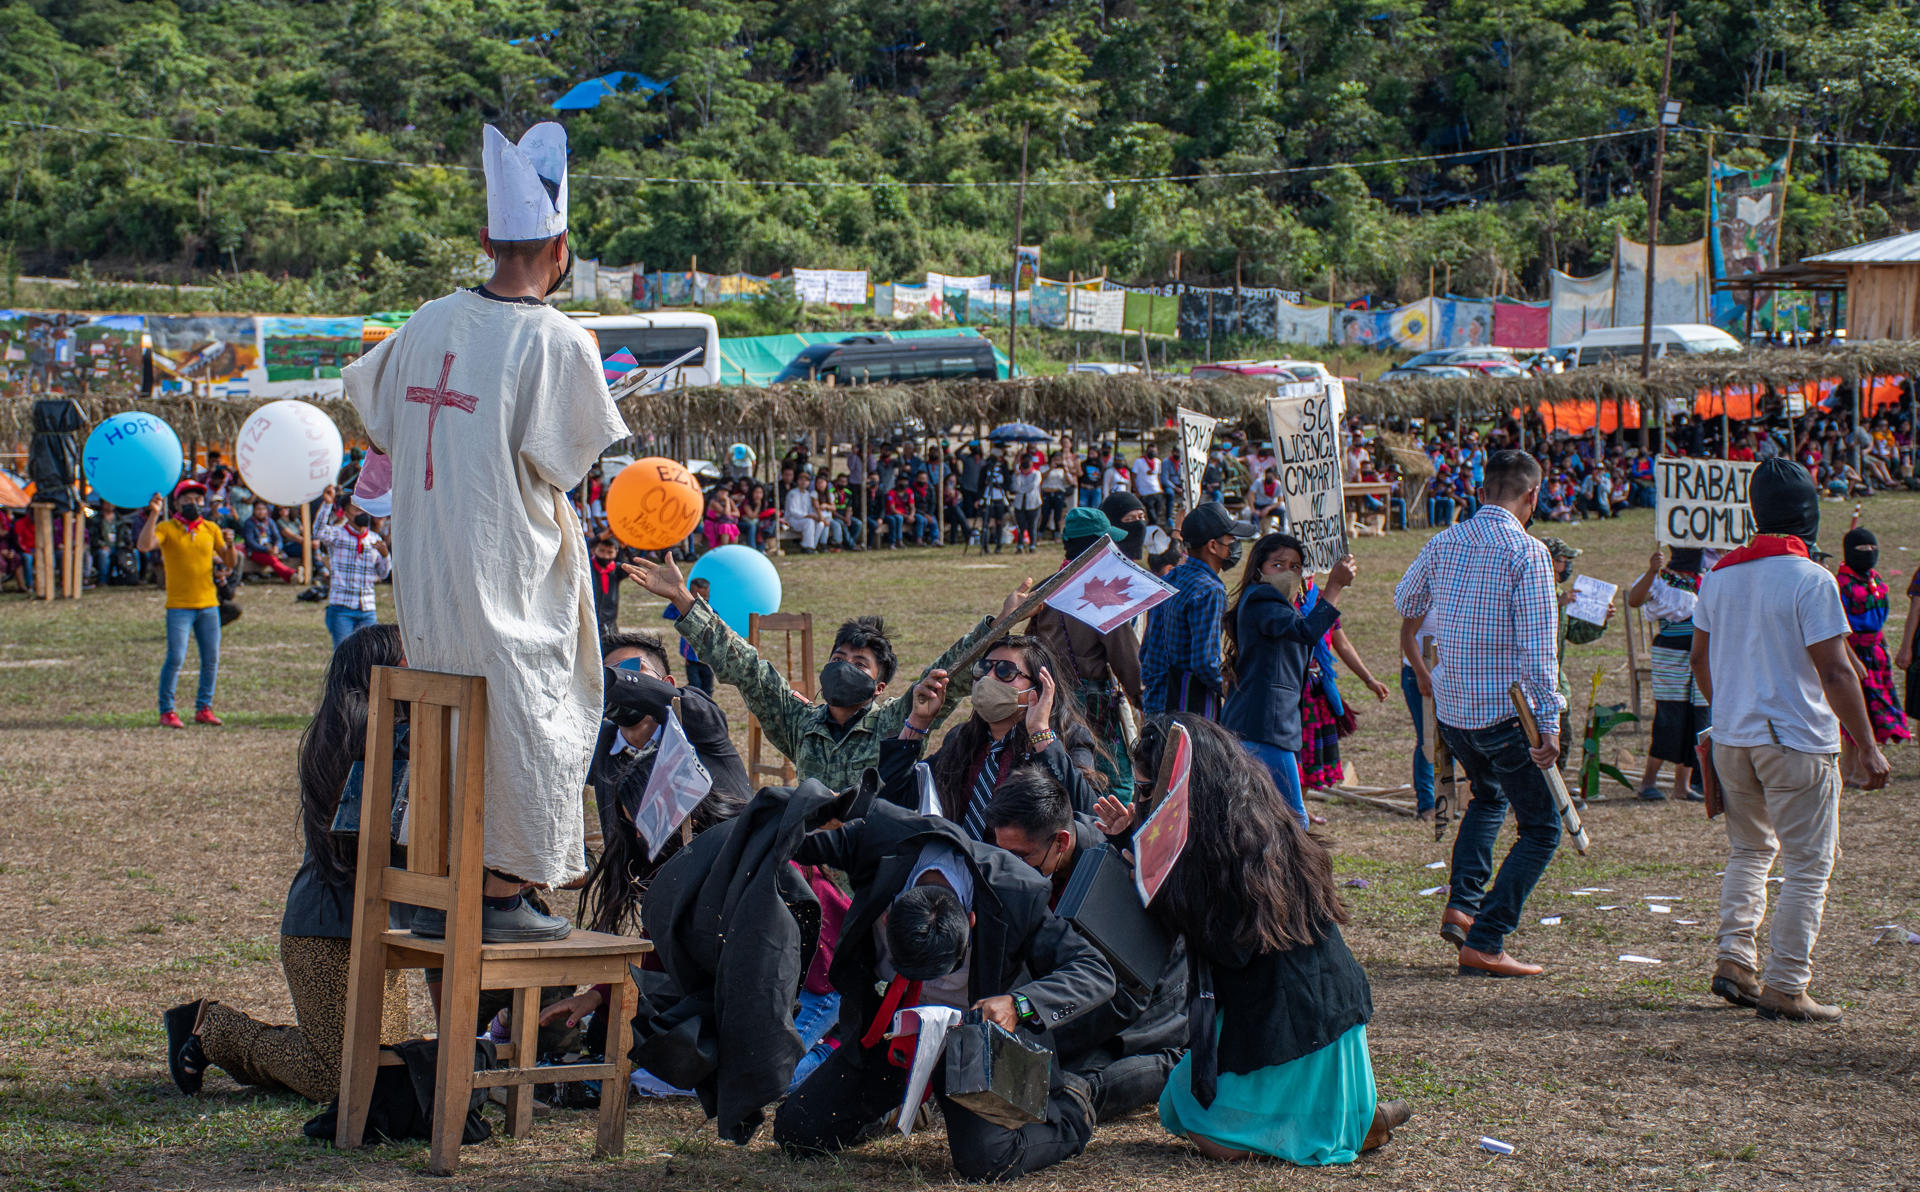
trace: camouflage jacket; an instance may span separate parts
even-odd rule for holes
[[[825,702],[809,703],[771,663],[760,657],[755,648],[725,624],[704,600],[696,600],[692,608],[674,624],[702,662],[712,667],[716,678],[737,688],[749,712],[757,719],[768,744],[792,761],[799,779],[813,778],[838,791],[856,785],[863,770],[878,763],[881,740],[898,736],[911,709],[911,684],[903,685],[896,696],[878,699],[841,731],[831,722]],[[926,669],[946,669],[988,631],[994,618],[986,617]],[[954,674],[949,681],[947,701],[933,727],[938,728],[960,699],[970,691],[972,674]]]

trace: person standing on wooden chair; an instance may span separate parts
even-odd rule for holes
[[[564,285],[573,263],[567,235],[567,139],[560,125],[542,122],[516,145],[491,126],[483,130],[489,220],[480,244],[495,266],[488,283],[428,302],[397,332],[343,372],[345,387],[375,447],[391,457],[393,471],[394,601],[408,660],[417,669],[483,676],[487,683],[484,941],[561,939],[570,925],[522,900],[523,889],[564,885],[584,873],[583,787],[602,708],[602,678],[585,534],[566,493],[580,483],[602,450],[629,432],[610,399],[593,336],[544,301]],[[444,934],[444,912],[422,910],[412,921],[416,934]]]

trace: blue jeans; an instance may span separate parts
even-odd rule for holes
[[[111,548],[103,547],[92,550],[95,570],[94,583],[98,586],[105,586],[109,581],[113,573]]]
[[[376,612],[357,610],[330,603],[325,608],[324,619],[336,650],[346,638],[359,629],[376,623]]]
[[[839,993],[817,994],[801,989],[794,1025],[803,1045],[809,1048],[797,1064],[788,1092],[795,1090],[835,1049],[826,1039],[838,1021],[840,1002]]]
[[[215,694],[221,632],[218,605],[200,609],[166,609],[167,651],[159,677],[158,694],[158,710],[163,715],[174,710],[178,675],[184,663],[189,633],[194,638],[199,656],[199,679],[196,694],[196,708],[210,708]]]
[[[1412,718],[1416,736],[1416,748],[1413,759],[1413,784],[1415,788],[1417,811],[1431,811],[1435,806],[1435,773],[1424,736],[1424,700],[1411,667],[1403,664],[1400,681],[1404,699]]]
[[[1505,937],[1516,928],[1528,897],[1557,849],[1562,827],[1544,775],[1531,758],[1526,736],[1516,717],[1479,729],[1458,729],[1442,723],[1440,734],[1471,783],[1472,797],[1463,813],[1452,857],[1449,905],[1476,919],[1466,938],[1466,946],[1492,955],[1502,952]],[[1486,884],[1492,869],[1492,849],[1510,805],[1517,825],[1517,838],[1488,889]]]
[[[888,542],[890,546],[899,546],[901,542],[904,520],[904,515],[896,514],[885,514],[885,519],[888,529]]]
[[[1286,750],[1261,742],[1242,740],[1243,747],[1267,768],[1281,794],[1303,829],[1308,823],[1295,751]]]
[[[1450,497],[1430,497],[1428,501],[1429,525],[1436,527],[1444,527],[1452,522],[1454,510],[1454,500]]]
[[[939,538],[939,524],[931,517],[924,514],[916,514],[916,538],[921,545],[940,545]]]

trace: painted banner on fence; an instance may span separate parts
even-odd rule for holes
[[[125,392],[137,387],[141,380],[144,316],[0,310],[0,396],[13,397],[34,394],[76,396],[91,392]]]
[[[1070,292],[1069,330],[1119,334],[1123,331],[1126,295],[1116,291],[1090,291],[1083,288],[1077,288]]]
[[[1493,304],[1493,342],[1495,346],[1518,349],[1542,349],[1549,346],[1550,317],[1550,303],[1500,300]]]
[[[1324,346],[1330,342],[1333,307],[1329,305],[1307,305],[1281,300],[1276,303],[1275,329],[1279,343],[1307,346]]]
[[[1552,346],[1572,345],[1589,331],[1613,326],[1613,277],[1611,269],[1588,277],[1577,277],[1556,270],[1550,270],[1549,341]],[[1632,322],[1637,326],[1641,319],[1636,315]]]
[[[1652,324],[1657,325],[1707,322],[1710,308],[1710,279],[1706,238],[1684,244],[1658,246]],[[1644,321],[1646,246],[1616,234],[1615,272],[1613,314],[1613,326],[1640,326]]]
[[[1343,384],[1336,380],[1323,383],[1303,383],[1278,386],[1277,396],[1267,399],[1267,414],[1290,530],[1307,548],[1306,566],[1312,573],[1325,573],[1347,553],[1343,482],[1344,473],[1339,428],[1345,413]]]
[[[831,270],[793,269],[792,276],[796,297],[803,302],[843,305],[863,305],[867,300],[868,274],[863,270]]]
[[[1748,502],[1748,489],[1755,463],[1720,460],[1662,457],[1656,460],[1656,541],[1669,546],[1710,548],[1723,551],[1745,545],[1753,535],[1753,521]]]

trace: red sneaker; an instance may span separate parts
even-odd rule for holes
[[[194,718],[196,723],[216,726],[224,724],[213,712],[210,707],[202,707],[197,710]]]
[[[161,714],[159,718],[159,724],[164,727],[185,729],[184,723],[175,711],[168,711]]]

